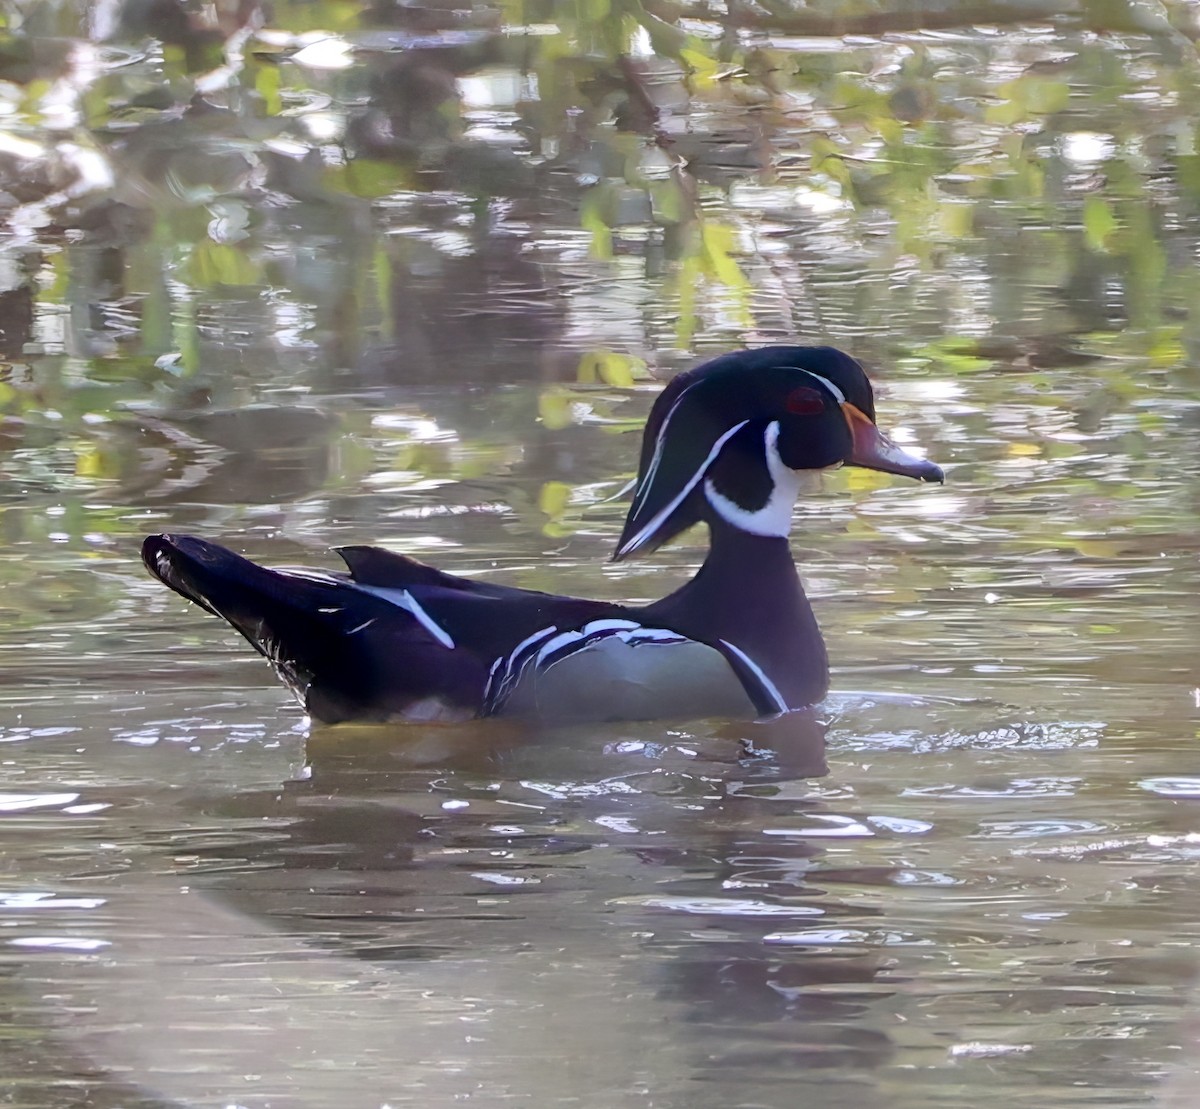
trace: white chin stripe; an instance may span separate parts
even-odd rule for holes
[[[754,510],[744,508],[720,492],[711,478],[706,479],[704,485],[705,495],[713,509],[731,526],[755,535],[786,538],[790,534],[793,509],[801,487],[802,476],[785,465],[779,454],[777,443],[780,427],[778,421],[772,421],[765,430],[764,438],[765,460],[772,483],[771,493],[766,503]]]

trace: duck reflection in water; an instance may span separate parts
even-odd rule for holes
[[[460,724],[343,724],[332,727],[314,726],[306,741],[311,769],[318,765],[336,765],[339,759],[352,759],[358,766],[375,758],[392,767],[435,767],[484,770],[488,766],[502,766],[506,756],[518,747],[547,746],[562,742],[565,734],[585,740],[596,733],[594,727],[580,725],[566,727],[509,718],[497,720],[467,721]],[[728,748],[731,757],[770,762],[779,774],[801,778],[814,778],[828,774],[825,739],[828,726],[817,709],[810,707],[752,721],[713,722],[712,738]]]
[[[743,1091],[786,1080],[789,1105],[809,1083],[828,1105],[839,1079],[868,1092],[893,1048],[888,1033],[872,1026],[870,1006],[889,991],[877,978],[890,964],[880,944],[823,941],[818,935],[861,928],[865,909],[839,898],[824,877],[820,839],[764,834],[782,821],[819,817],[825,806],[765,757],[736,759],[730,742],[699,729],[648,756],[631,736],[617,741],[623,751],[597,751],[593,734],[556,735],[553,749],[536,746],[457,770],[403,767],[382,745],[361,757],[315,744],[310,773],[286,787],[216,803],[211,813],[227,831],[209,845],[194,844],[183,897],[176,876],[148,871],[120,885],[126,932],[116,956],[77,962],[69,972],[72,1013],[84,1005],[91,1018],[66,1020],[62,1033],[84,1053],[144,1091],[176,1104],[264,1104],[260,1095],[303,1109],[344,1104],[347,1061],[352,1061],[356,1104],[398,1104],[418,1090],[421,1105],[443,1105],[462,1098],[551,1104],[646,1105],[641,1084],[653,1083],[656,1105],[709,1109],[737,1104]],[[566,751],[558,773],[545,765],[551,751]]]
[[[610,1046],[616,1031],[652,1020],[639,1050],[623,1041],[603,1081],[622,1083],[620,1057],[636,1070],[636,1050],[674,1061],[656,1073],[712,1086],[691,1105],[731,1104],[731,1090],[757,1067],[781,1076],[845,1065],[870,1070],[889,1056],[888,1036],[860,1025],[864,1002],[858,995],[887,963],[867,945],[830,945],[789,936],[797,928],[861,928],[864,909],[847,907],[822,879],[820,827],[827,805],[800,777],[824,772],[824,724],[809,711],[759,725],[704,726],[668,732],[658,726],[605,727],[601,746],[594,726],[531,730],[480,724],[425,729],[387,726],[315,729],[309,738],[307,771],[282,791],[242,796],[224,816],[254,825],[267,817],[276,832],[200,851],[205,896],[239,917],[375,970],[345,968],[348,979],[387,972],[420,987],[441,1006],[468,1004],[479,1036],[494,1036],[492,1010],[523,1030],[507,1047],[514,1058],[567,1069],[576,1034]],[[768,829],[799,820],[819,835],[773,834]],[[604,970],[594,982],[578,983],[578,959]],[[396,741],[398,732],[418,737],[416,761]],[[407,1049],[392,1055],[397,1072],[414,1064]],[[460,732],[455,749],[430,747]],[[557,1061],[540,1058],[549,1043]],[[475,969],[463,980],[463,960]]]

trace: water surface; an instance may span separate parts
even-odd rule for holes
[[[600,18],[505,6],[491,19],[415,9],[384,29],[352,5],[281,6],[263,27],[219,9],[215,26],[145,24],[142,9],[38,4],[12,24],[4,128],[0,397],[0,944],[4,1104],[33,1107],[499,1105],[618,1107],[1192,1106],[1200,1103],[1196,1001],[1200,811],[1195,317],[1194,54],[1184,21],[1092,27],[1078,14],[1030,26],[915,28],[861,15],[833,27],[799,11],[752,26],[692,19],[676,41],[638,6],[627,43],[606,40]],[[814,721],[608,724],[538,732],[508,722],[405,729],[315,728],[234,634],[148,579],[136,556],[146,531],[192,531],[269,562],[334,566],[331,545],[376,541],[462,573],[534,588],[645,602],[682,583],[704,556],[699,533],[639,563],[610,565],[642,424],[660,382],[703,355],[743,344],[831,340],[865,359],[879,385],[880,423],[946,466],[942,489],[847,469],[824,477],[797,508],[794,547],[829,643],[835,690]]]

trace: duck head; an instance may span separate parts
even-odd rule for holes
[[[632,503],[613,561],[652,551],[692,524],[715,517],[750,534],[786,537],[803,473],[849,464],[932,482],[943,482],[943,471],[935,464],[905,452],[877,429],[872,386],[858,362],[832,347],[770,347],[724,355],[674,377],[656,400],[646,426]]]

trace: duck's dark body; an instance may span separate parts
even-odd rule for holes
[[[784,541],[744,535],[719,527],[712,552],[699,574],[674,594],[643,608],[508,588],[449,575],[405,556],[370,547],[340,548],[348,573],[264,568],[215,544],[188,536],[151,536],[143,543],[144,562],[162,582],[231,623],[264,655],[312,716],[323,721],[450,719],[513,714],[556,720],[609,719],[766,714],[819,700],[827,690],[827,666],[823,642]],[[763,635],[785,611],[795,634],[773,644]],[[740,574],[745,559],[763,560],[766,573]],[[781,594],[777,583],[785,571],[792,587]],[[415,602],[426,616],[424,622],[410,611]]]
[[[340,548],[348,573],[264,568],[208,541],[182,536],[150,536],[142,556],[151,573],[180,594],[227,620],[266,657],[313,717],[325,721],[462,719],[480,715],[513,715],[559,720],[765,715],[812,704],[827,692],[828,670],[823,641],[791,558],[786,535],[796,471],[846,460],[940,481],[937,468],[904,455],[885,440],[871,453],[856,445],[862,423],[874,430],[871,391],[856,363],[828,348],[771,348],[724,357],[676,378],[659,398],[647,427],[635,498],[616,557],[654,548],[693,522],[707,522],[713,543],[700,572],[679,590],[644,608],[533,592],[456,577],[398,554],[371,547]]]

